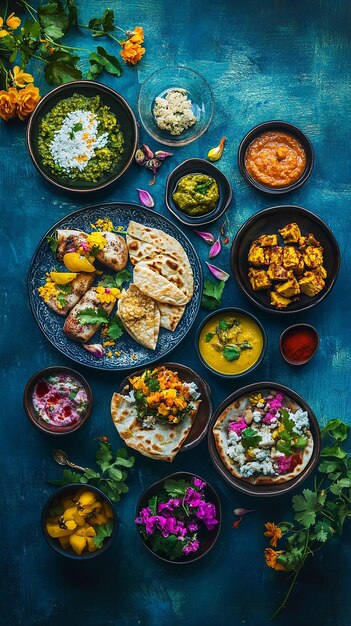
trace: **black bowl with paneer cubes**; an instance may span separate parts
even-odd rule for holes
[[[323,300],[330,292],[337,278],[340,265],[340,253],[338,244],[330,228],[316,215],[301,207],[290,205],[281,205],[262,210],[251,217],[239,230],[233,242],[231,250],[231,266],[234,277],[240,287],[253,303],[265,310],[276,313],[295,313],[311,308]]]

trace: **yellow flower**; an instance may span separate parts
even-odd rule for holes
[[[93,223],[90,224],[91,228],[95,229],[95,231],[105,231],[112,232],[115,230],[114,226],[112,222],[109,218],[105,217],[107,218],[99,218],[94,225]]]
[[[271,537],[270,541],[270,545],[274,547],[278,546],[277,545],[277,541],[282,537],[282,532],[280,528],[273,523],[269,522],[265,523],[265,528],[268,530],[263,534],[266,535],[264,536]]]
[[[285,569],[284,566],[277,562],[278,557],[283,554],[284,554],[284,550],[276,551],[271,548],[265,548],[265,553],[266,565],[271,568],[276,570],[281,571]]]
[[[47,279],[45,284],[42,286],[38,287],[39,296],[43,299],[45,303],[48,303],[52,298],[56,298],[58,294],[58,289],[56,285],[51,279]],[[62,305],[58,300],[56,304],[57,304],[58,308],[62,308]]]
[[[96,291],[98,299],[101,303],[115,303],[117,299],[119,299],[121,294],[120,290],[117,288],[112,288],[100,286],[98,286],[97,288],[96,286]]]
[[[10,29],[15,30],[20,26],[21,22],[20,18],[16,17],[14,13],[14,12],[10,14],[10,15],[6,20],[6,24]]]
[[[144,32],[142,27],[138,26],[139,27],[135,27],[134,30],[129,38],[129,41],[133,42],[131,43],[142,44],[144,41]]]
[[[86,243],[87,245],[90,250],[94,249],[98,251],[103,249],[106,246],[107,242],[105,237],[99,232],[92,232],[87,236]]]
[[[138,61],[142,58],[146,50],[138,43],[134,43],[130,40],[122,42],[122,49],[120,53],[124,61],[133,65],[136,65]]]
[[[40,99],[40,93],[38,88],[31,84],[27,84],[24,89],[21,89],[18,93],[18,99],[17,103],[18,107],[18,116],[22,121],[34,110]]]
[[[34,79],[32,75],[23,71],[19,66],[14,66],[12,74],[13,76],[13,85],[20,88],[24,88],[27,82],[28,83],[33,83]]]
[[[0,117],[6,121],[15,116],[18,96],[18,92],[15,88],[11,88],[7,91],[3,90],[0,91]]]
[[[0,17],[0,38],[2,38],[8,35],[9,33],[8,31],[2,28],[3,26],[3,19],[4,18]]]

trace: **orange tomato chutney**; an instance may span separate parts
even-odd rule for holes
[[[248,173],[256,182],[268,187],[284,187],[290,185],[299,179],[302,175],[306,166],[306,154],[302,145],[294,136],[284,132],[278,131],[269,131],[263,133],[256,138],[248,147],[245,154],[245,166]]]

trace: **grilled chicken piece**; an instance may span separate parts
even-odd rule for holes
[[[87,325],[81,324],[77,318],[77,314],[86,309],[94,309],[103,308],[107,315],[110,315],[114,306],[114,303],[101,303],[97,296],[95,288],[91,288],[76,305],[71,311],[65,321],[63,329],[67,337],[72,340],[78,342],[86,342],[96,333],[101,324],[100,323]]]
[[[95,275],[90,273],[79,273],[74,280],[69,283],[70,293],[66,293],[62,292],[62,297],[66,302],[66,304],[60,308],[59,306],[60,302],[54,296],[46,303],[53,311],[59,315],[64,316],[75,306],[92,285],[94,280]]]
[[[107,242],[106,246],[96,255],[96,258],[103,264],[116,271],[120,271],[126,266],[128,259],[128,249],[125,240],[119,235],[115,233],[106,231],[102,231],[101,233],[105,238]]]
[[[77,251],[81,244],[86,240],[87,234],[80,230],[71,229],[58,229],[57,232],[58,247],[57,248],[57,257],[61,262],[65,254],[73,251]]]

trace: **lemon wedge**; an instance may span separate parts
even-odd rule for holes
[[[82,256],[76,252],[72,252],[64,254],[63,261],[67,269],[73,272],[94,272],[95,268],[89,261],[86,257]]]
[[[77,274],[78,273],[57,272],[53,271],[51,272],[50,273],[50,277],[56,284],[61,285],[65,285],[71,282],[76,278]]]

